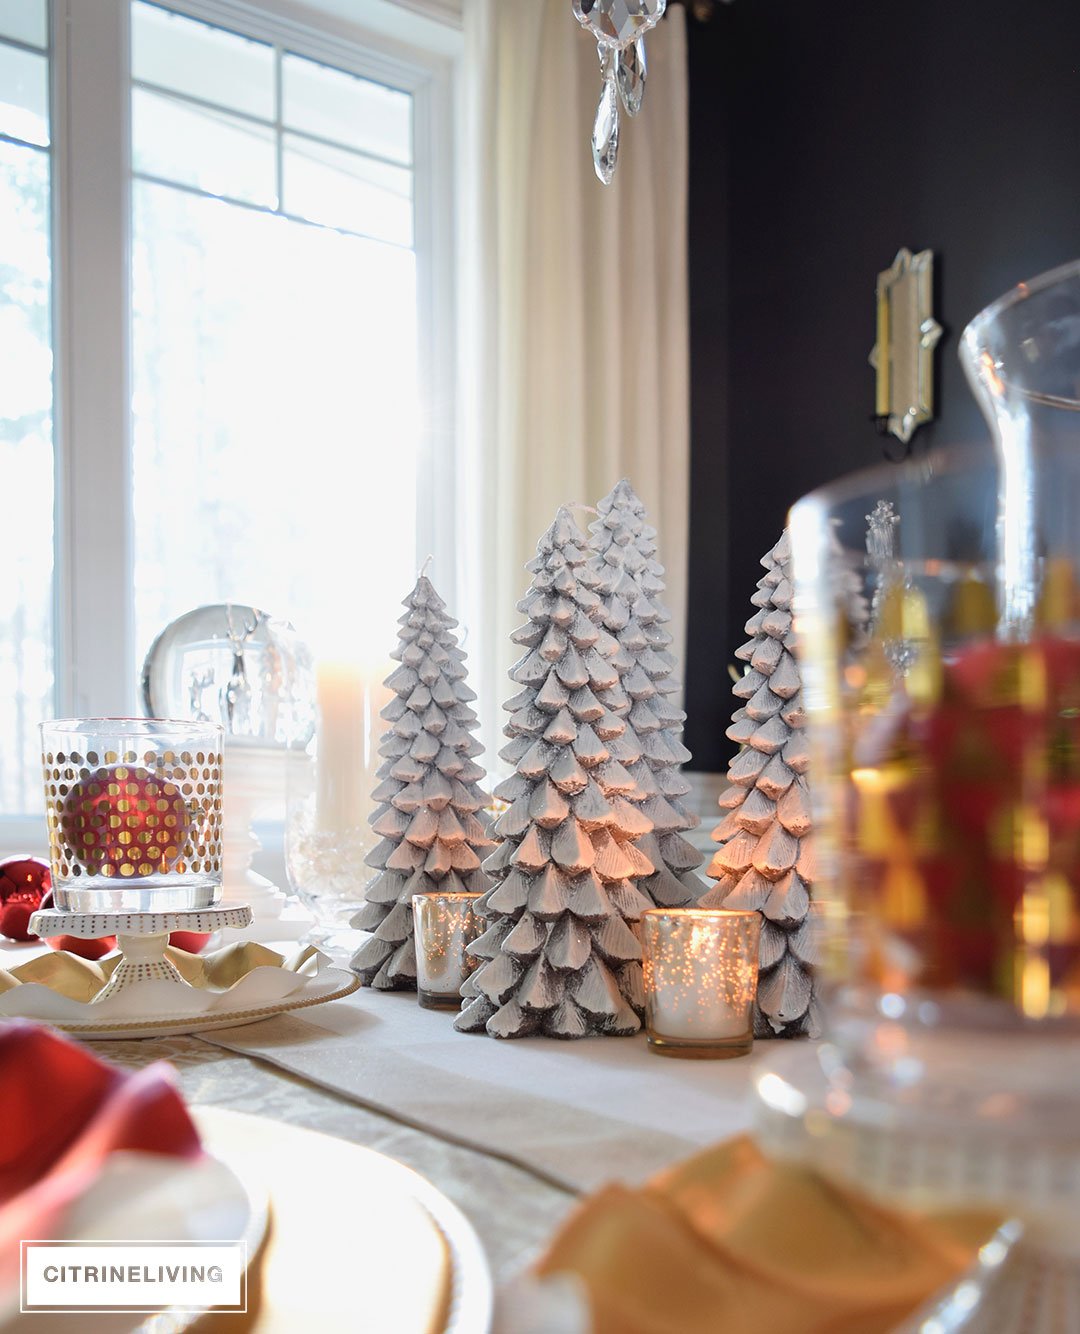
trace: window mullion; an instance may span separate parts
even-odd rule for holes
[[[457,463],[455,402],[456,398],[454,252],[454,145],[452,119],[445,111],[451,100],[448,71],[439,71],[414,91],[413,150],[414,170],[414,245],[417,267],[417,295],[418,359],[421,420],[417,474],[417,561],[420,565],[428,554],[434,557],[444,595],[453,605],[457,605],[459,573],[456,556],[456,508],[453,502]]]
[[[132,479],[130,439],[130,69],[128,0],[53,0],[54,98],[57,151],[54,159],[56,288],[58,547],[57,681],[59,710],[81,714],[122,714],[134,708],[132,582]]]
[[[283,48],[278,44],[274,46],[274,101],[275,163],[277,211],[284,212],[284,147],[283,124]]]

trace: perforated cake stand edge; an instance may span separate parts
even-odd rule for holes
[[[121,957],[108,982],[90,1003],[97,1003],[139,981],[159,979],[185,986],[189,985],[166,955],[170,932],[185,931],[210,934],[223,928],[244,928],[252,922],[252,910],[248,904],[183,911],[74,912],[55,909],[38,909],[30,918],[29,929],[42,938],[68,935],[80,939],[92,939],[115,934]]]

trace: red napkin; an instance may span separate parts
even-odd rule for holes
[[[0,1105],[4,1118],[0,1135],[0,1275],[6,1276],[19,1266],[18,1240],[50,1237],[69,1204],[91,1189],[109,1154],[122,1150],[192,1159],[201,1153],[199,1139],[167,1064],[159,1062],[131,1075],[107,1065],[85,1048],[40,1025],[15,1019],[0,1026]]]

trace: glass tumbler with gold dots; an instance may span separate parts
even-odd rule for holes
[[[189,911],[211,907],[220,899],[222,878],[222,728],[219,724],[152,719],[98,718],[53,720],[41,724],[43,774],[54,898],[57,909],[80,912]]]

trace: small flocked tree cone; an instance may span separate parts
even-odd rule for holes
[[[755,1027],[756,1035],[790,1037],[819,1031],[813,979],[815,937],[812,910],[814,871],[811,816],[807,780],[808,757],[799,668],[794,655],[790,546],[787,532],[761,562],[766,571],[750,601],[758,608],[744,628],[751,639],[735,653],[749,668],[732,689],[740,704],[726,735],[743,747],[728,768],[729,786],[718,801],[725,816],[712,835],[720,845],[707,871],[718,883],[701,901],[702,906],[759,911],[762,917],[759,982]]]
[[[499,753],[516,771],[495,793],[510,805],[494,826],[500,842],[484,866],[494,883],[477,905],[487,928],[470,949],[482,962],[461,989],[468,1002],[454,1023],[459,1030],[507,1038],[537,1033],[565,1040],[595,1034],[624,1035],[639,1031],[643,1002],[640,942],[632,926],[653,902],[637,887],[656,867],[634,843],[652,828],[641,808],[645,798],[626,766],[639,760],[642,750],[625,715],[631,708],[612,660],[620,648],[600,623],[601,606],[589,564],[586,539],[565,509],[560,510],[528,567],[534,579],[520,607],[528,622],[512,636],[525,652],[509,674],[523,689],[506,704],[508,745]]]
[[[364,983],[379,989],[416,990],[416,968],[411,901],[414,894],[486,890],[489,883],[480,862],[492,844],[482,812],[489,802],[479,785],[485,772],[475,759],[483,749],[472,734],[478,718],[469,706],[475,695],[467,685],[464,657],[453,632],[456,625],[427,577],[422,575],[405,601],[398,646],[391,656],[401,664],[385,681],[395,696],[380,714],[389,724],[378,749],[384,760],[377,772],[380,782],[372,795],[378,804],[369,821],[381,840],[364,861],[378,872],[366,887],[366,901],[352,919],[352,926],[372,933],[350,961]]]
[[[700,823],[682,801],[691,788],[679,769],[692,756],[681,740],[686,714],[669,698],[678,693],[677,662],[670,650],[672,639],[664,627],[671,615],[662,602],[664,568],[657,560],[656,530],[647,524],[645,507],[625,478],[598,505],[598,519],[590,525],[591,562],[602,604],[602,623],[618,642],[620,651],[613,660],[620,673],[620,683],[629,700],[628,719],[641,745],[641,758],[623,761],[646,797],[641,809],[653,823],[653,830],[635,841],[657,869],[637,886],[661,907],[685,906],[697,901],[706,887],[696,872],[704,855],[681,835]]]

